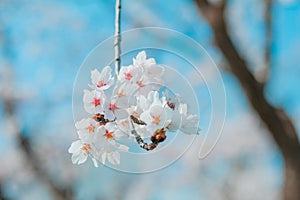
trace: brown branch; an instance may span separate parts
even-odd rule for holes
[[[232,42],[227,31],[227,25],[224,20],[223,15],[223,9],[213,7],[209,9],[219,13],[213,15],[218,17],[218,23],[213,23],[209,20],[215,36],[216,44],[220,49],[228,62],[232,72],[237,78],[244,89],[249,101],[253,107],[267,126],[282,152],[287,155],[294,154],[293,152],[300,152],[300,147],[298,139],[296,130],[293,124],[286,114],[282,109],[275,108],[266,101],[262,85],[258,82],[256,80],[252,73],[248,69],[247,65],[245,61],[239,54]],[[204,8],[200,7],[200,11]]]
[[[210,25],[213,31],[216,44],[223,54],[227,61],[232,72],[238,80],[244,90],[249,102],[266,126],[274,140],[278,146],[286,162],[286,171],[285,194],[284,192],[285,199],[300,199],[300,146],[296,130],[291,120],[287,115],[284,110],[274,107],[265,99],[263,85],[256,80],[254,76],[249,70],[246,61],[240,56],[231,39],[227,30],[227,24],[224,18],[225,2],[221,6],[210,4],[203,0],[194,0],[200,12]],[[291,175],[295,176],[290,179]]]
[[[11,87],[13,79],[10,74],[5,80],[8,87],[6,87],[6,95],[0,94],[3,102],[4,108],[4,112],[5,116],[10,120],[14,128],[14,134],[16,137],[16,139],[19,144],[22,151],[23,155],[30,166],[33,172],[49,189],[52,193],[55,199],[61,200],[66,199],[73,199],[73,192],[71,187],[61,188],[54,183],[48,175],[46,171],[42,166],[38,155],[32,150],[31,146],[31,142],[30,138],[24,137],[24,133],[19,129],[17,121],[16,122],[15,111],[16,106],[20,101],[20,99],[14,96],[13,90]],[[10,42],[9,37],[4,35],[4,31],[1,28],[4,28],[0,25],[0,37],[2,36],[2,40],[0,42],[2,42],[2,47],[6,53],[4,56],[10,61],[10,56],[12,50],[12,46]]]
[[[0,183],[0,200],[7,200],[10,198],[6,197],[6,195],[4,193],[3,189],[3,185],[1,181]]]
[[[136,141],[139,145],[139,146],[147,151],[152,150],[153,150],[162,142],[166,139],[166,134],[165,136],[166,131],[163,128],[161,129],[156,130],[154,134],[150,136],[151,143],[149,144],[145,142],[142,138],[137,132],[135,129],[134,124],[135,123],[139,124],[140,120],[131,115],[131,120],[132,129],[131,134],[135,137]],[[147,124],[146,123],[142,121],[144,124],[143,125]]]
[[[272,59],[271,55],[272,45],[272,15],[271,10],[273,2],[273,0],[266,0],[265,7],[265,28],[266,32],[265,49],[265,67],[264,67],[261,81],[262,83],[266,83],[268,79],[269,73],[269,71],[272,65]]]

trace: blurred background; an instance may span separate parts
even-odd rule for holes
[[[91,161],[79,166],[73,164],[67,151],[69,144],[77,138],[72,115],[72,90],[77,71],[85,58],[92,49],[102,41],[114,34],[115,1],[111,0],[60,1],[56,0],[0,0],[0,160],[0,199],[104,199],[206,199],[284,199],[283,191],[285,178],[284,169],[284,159],[273,138],[249,103],[239,82],[231,72],[230,68],[214,40],[214,33],[210,25],[192,0],[140,0],[128,0],[122,2],[122,31],[134,28],[151,26],[169,28],[185,34],[201,44],[208,52],[219,67],[225,86],[227,98],[227,114],[222,136],[213,152],[204,160],[198,160],[197,156],[203,136],[200,135],[195,144],[179,160],[169,167],[154,173],[139,175],[120,173],[106,167],[94,168]],[[299,134],[300,122],[300,59],[298,47],[300,46],[300,2],[296,0],[276,0],[272,1],[250,0],[230,0],[226,6],[225,15],[229,34],[238,52],[246,61],[248,68],[260,82],[268,74],[268,79],[265,86],[265,97],[274,106],[284,108]],[[214,6],[219,1],[211,1]],[[207,120],[204,115],[200,119]]]

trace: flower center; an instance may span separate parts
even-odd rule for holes
[[[121,121],[120,124],[120,125],[125,127],[126,125],[127,127],[128,122],[129,124],[128,120],[123,120],[125,121]]]
[[[98,86],[99,88],[107,85],[106,82],[105,84],[103,80],[99,80],[97,84],[97,88]]]
[[[94,98],[94,101],[92,102],[95,106],[95,107],[101,104],[99,103],[101,102],[99,98]]]
[[[81,150],[85,151],[88,155],[89,153],[89,152],[91,149],[91,145],[86,143],[82,146]]]
[[[113,113],[117,107],[115,102],[114,104],[110,104],[109,107],[109,111],[110,109]]]
[[[87,128],[87,129],[89,133],[94,132],[95,128],[95,125],[94,127],[91,123]]]
[[[107,139],[114,139],[113,136],[113,132],[109,132],[107,129],[106,132],[104,135],[106,138]]]
[[[126,81],[127,80],[129,80],[133,77],[131,73],[124,73]]]
[[[119,92],[118,95],[119,98],[126,96],[126,94],[123,90]]]
[[[137,81],[137,85],[140,87],[143,87],[144,86],[142,81]]]
[[[156,116],[151,117],[153,118],[152,124],[153,123],[157,125],[159,124],[161,120],[160,121],[160,116],[158,115]]]

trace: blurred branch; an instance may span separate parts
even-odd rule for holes
[[[32,143],[29,137],[25,137],[23,132],[19,129],[16,118],[15,113],[15,109],[22,99],[21,99],[15,95],[14,91],[12,84],[12,75],[9,71],[9,74],[2,74],[6,80],[5,85],[5,91],[0,91],[0,98],[3,102],[4,110],[5,117],[9,119],[13,128],[13,134],[16,138],[16,139],[19,144],[26,161],[28,162],[28,164],[32,169],[33,173],[49,188],[51,192],[54,196],[54,199],[60,200],[67,199],[73,199],[73,193],[72,188],[67,187],[63,188],[58,187],[51,179],[48,175],[45,169],[43,169],[41,162],[37,154],[33,151],[31,147]],[[0,33],[3,51],[6,52],[4,56],[9,60],[11,56],[11,44],[9,41],[8,37],[5,37],[3,29],[0,29]]]
[[[3,186],[1,185],[3,185],[0,181],[0,200],[8,200],[8,199],[3,192]]]
[[[73,192],[71,188],[60,188],[54,183],[53,182],[47,174],[47,172],[42,168],[40,159],[38,157],[34,151],[32,150],[31,145],[32,145],[30,140],[28,137],[24,137],[24,133],[23,133],[16,127],[18,126],[14,115],[14,100],[12,99],[6,99],[8,100],[4,100],[5,112],[6,116],[10,119],[15,131],[14,135],[16,136],[17,141],[18,141],[23,153],[26,158],[26,160],[31,167],[33,171],[42,182],[46,185],[47,185],[50,190],[53,194],[55,198],[55,199],[59,200],[68,199],[73,199]]]
[[[238,80],[244,90],[251,105],[264,123],[278,146],[285,160],[286,167],[285,171],[286,175],[284,195],[285,199],[300,199],[300,145],[296,130],[291,120],[283,110],[273,106],[265,99],[263,85],[256,80],[254,76],[249,70],[246,62],[240,55],[238,51],[235,47],[231,39],[227,30],[227,24],[224,16],[224,12],[226,5],[226,1],[216,4],[212,4],[205,0],[194,0],[200,12],[210,25],[213,31],[216,44],[227,60],[232,72]]]
[[[272,45],[272,13],[271,9],[272,9],[273,0],[266,0],[265,7],[265,22],[266,32],[265,57],[265,65],[264,70],[262,73],[262,77],[261,82],[265,84],[267,82],[269,75],[270,68],[272,67],[272,59],[271,55]]]

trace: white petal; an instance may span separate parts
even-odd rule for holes
[[[115,113],[115,117],[119,120],[124,119],[129,117],[129,112],[128,114],[127,110],[123,109],[116,109],[114,115]]]
[[[103,78],[104,83],[107,83],[111,77],[112,68],[111,70],[110,66],[106,66],[102,71],[101,74],[102,80]]]
[[[129,149],[130,148],[125,145],[119,144],[118,149],[119,150],[123,152],[128,152]]]
[[[95,167],[96,167],[100,166],[98,165],[98,161],[94,158],[92,158],[93,163]]]
[[[197,115],[190,115],[186,117],[184,116],[182,119],[182,123],[180,129],[183,133],[190,134],[197,134],[198,132],[198,127],[199,119]]]
[[[128,103],[129,105],[128,98],[126,97],[121,97],[116,99],[116,104],[118,108],[128,108]]]
[[[100,154],[101,156],[101,160],[102,164],[105,164],[106,159],[107,155],[107,152],[103,149],[102,149]]]
[[[187,104],[180,104],[179,107],[179,109],[178,109],[181,114],[183,115],[187,115]]]
[[[136,57],[137,60],[142,61],[146,60],[146,52],[145,51],[141,51],[141,53],[140,51]]]
[[[151,78],[157,77],[161,77],[164,71],[164,68],[158,65],[152,65],[146,68],[146,72],[147,76],[149,76]]]
[[[81,140],[76,140],[78,141],[73,142],[68,150],[69,153],[74,153],[79,151],[82,146],[82,144]]]
[[[137,101],[138,106],[144,111],[148,109],[150,105],[149,101],[147,100],[145,96],[141,95],[142,96],[138,96]]]
[[[115,124],[110,122],[111,123],[107,123],[105,126],[106,129],[110,132],[114,132],[116,129],[116,125]]]
[[[147,111],[143,112],[140,116],[140,119],[148,124],[152,123],[152,118],[149,112]]]
[[[161,105],[155,105],[151,107],[150,110],[150,114],[151,116],[164,115],[165,114],[164,110]]]
[[[108,153],[107,157],[109,162],[114,165],[116,165],[120,164],[120,153],[117,151],[109,153]]]
[[[85,118],[81,120],[76,122],[75,125],[76,128],[79,129],[84,129],[89,126],[90,122],[91,121],[87,118]]]
[[[119,140],[124,138],[128,138],[129,135],[124,133],[123,131],[125,130],[123,130],[117,129],[114,133],[114,135],[115,139]]]
[[[77,164],[79,160],[80,156],[80,152],[77,153],[72,155],[71,160],[72,158],[72,163],[75,164]]]
[[[83,163],[86,162],[88,155],[82,152],[79,156],[78,163],[78,165]]]
[[[96,69],[95,69],[91,71],[91,80],[94,85],[96,85],[98,81],[100,76],[100,72]]]
[[[115,115],[111,110],[107,109],[106,111],[105,109],[105,114],[104,114],[106,119],[110,120],[110,121],[115,119],[116,116]]]

